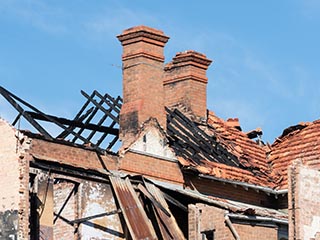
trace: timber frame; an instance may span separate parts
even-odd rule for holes
[[[38,131],[45,139],[50,140],[58,139],[70,141],[72,143],[85,144],[102,153],[111,151],[118,141],[119,129],[119,115],[122,104],[122,99],[119,95],[116,99],[107,94],[102,95],[98,91],[94,90],[90,96],[82,90],[81,93],[86,99],[86,101],[80,110],[72,120],[55,116],[49,115],[41,111],[24,100],[18,97],[4,88],[0,86],[0,94],[14,107],[18,114],[12,123],[13,126],[19,125],[21,117],[22,117]],[[43,122],[48,122],[58,127],[61,132],[55,137],[44,127]]]

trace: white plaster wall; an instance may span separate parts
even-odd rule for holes
[[[176,159],[174,152],[167,146],[165,138],[161,136],[158,129],[154,128],[152,128],[148,130],[130,147],[130,149],[161,157],[173,159]]]
[[[81,192],[82,192],[82,211],[81,218],[92,216],[94,215],[112,211],[117,209],[116,203],[112,193],[111,187],[109,185],[98,183],[89,182],[84,184],[83,184]],[[97,240],[108,239],[113,240],[124,239],[124,235],[121,224],[120,219],[118,214],[114,214],[112,215],[93,219],[81,224],[80,233],[81,239],[86,240]]]

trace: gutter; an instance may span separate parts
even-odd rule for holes
[[[279,195],[289,194],[288,193],[288,189],[276,190],[268,187],[264,187],[256,185],[243,182],[230,180],[219,178],[213,176],[209,176],[204,174],[200,174],[197,176],[204,178],[229,184],[237,186],[240,186],[247,190],[250,188],[256,191],[257,192],[261,191],[266,193],[268,195],[272,194],[275,195],[276,200],[277,199]],[[129,147],[128,151],[134,153],[148,156],[157,158],[162,160],[179,163],[179,161],[175,158],[171,158],[163,156],[157,155],[153,153],[146,152],[130,148]]]
[[[225,221],[226,223],[233,235],[235,240],[240,240],[240,236],[238,234],[236,230],[232,224],[231,220],[230,220],[228,211],[226,211],[225,216],[224,215]]]
[[[240,186],[247,190],[250,188],[258,192],[260,191],[265,192],[267,195],[274,194],[276,199],[277,197],[278,199],[278,195],[283,195],[288,193],[288,189],[276,190],[273,189],[268,187],[264,187],[256,185],[238,181],[234,181],[225,179],[218,178],[213,176],[203,175],[205,174],[199,174],[199,178],[200,177],[212,180],[226,183],[238,186]]]
[[[243,215],[235,214],[226,213],[226,217],[227,216],[230,218],[239,219],[239,220],[256,221],[260,221],[271,222],[279,224],[288,225],[288,220],[284,220],[270,217],[252,216]]]

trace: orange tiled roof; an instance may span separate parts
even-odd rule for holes
[[[266,158],[266,153],[269,149],[267,146],[261,145],[255,141],[249,138],[246,134],[236,127],[240,125],[235,124],[234,118],[232,121],[225,121],[216,116],[213,112],[209,111],[207,123],[208,123],[208,127],[217,138],[222,145],[232,154],[237,157],[240,163],[248,169],[239,169],[239,170],[227,168],[224,167],[225,176],[234,178],[239,181],[243,181],[255,184],[273,187],[273,180],[270,176],[271,170],[268,165]]]
[[[286,189],[288,183],[287,170],[290,164],[295,160],[300,160],[306,165],[320,167],[320,119],[310,123],[301,123],[295,126],[292,126],[284,130],[282,135],[270,146],[260,144],[250,139],[246,133],[242,132],[236,119],[233,119],[225,121],[218,117],[212,112],[209,111],[206,125],[199,126],[205,133],[216,138],[216,141],[220,144],[231,154],[236,157],[241,166],[229,166],[222,163],[209,161],[203,159],[200,164],[192,163],[185,159],[183,161],[179,159],[180,163],[185,166],[190,166],[203,174],[214,176],[219,178],[249,183],[279,189]]]
[[[191,123],[186,119],[182,120],[183,117],[177,113],[173,112],[169,118],[169,134],[173,137],[172,146],[175,150],[179,158],[180,163],[185,167],[194,169],[201,173],[219,178],[259,185],[260,186],[275,187],[276,185],[271,173],[271,169],[268,164],[266,155],[270,148],[261,144],[249,138],[247,134],[241,131],[237,118],[225,121],[216,116],[213,112],[208,112],[207,123]],[[179,116],[180,120],[179,125],[175,123],[171,119],[178,121]],[[172,131],[171,128],[177,129]],[[203,141],[207,143],[203,145]],[[211,144],[208,147],[208,142]]]
[[[226,122],[216,116],[213,112],[208,112],[208,126],[218,139],[222,145],[226,147],[228,151],[237,157],[241,164],[249,168],[258,169],[268,173],[268,168],[265,156],[266,156],[266,151],[265,147],[260,145],[248,137],[246,133],[245,133],[233,126],[234,124],[230,126],[228,121]]]
[[[287,170],[289,165],[295,160],[301,160],[304,164],[319,167],[320,165],[320,120],[317,120],[311,123],[301,123],[295,126],[293,126],[284,130],[284,134],[275,141],[272,145],[270,154],[268,158],[271,168],[273,174],[281,175],[282,177],[278,187],[282,189],[287,188],[288,181],[287,176]]]

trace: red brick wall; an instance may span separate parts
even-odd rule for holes
[[[207,95],[206,90],[207,82],[206,71],[212,60],[207,59],[205,55],[192,51],[187,51],[185,52],[179,53],[174,57],[172,62],[166,65],[163,83],[164,83],[165,106],[171,107],[178,104],[182,104],[192,111],[196,116],[206,118],[207,104],[206,105]]]
[[[151,117],[156,118],[161,126],[165,128],[166,124],[166,117],[164,109],[163,88],[162,82],[164,57],[163,48],[168,39],[161,31],[147,27],[139,26],[124,31],[118,38],[121,42],[123,49],[122,62],[123,60],[123,105],[120,114],[120,139],[122,139],[124,146],[136,134],[140,127],[140,125]]]
[[[131,152],[127,152],[122,159],[121,157],[119,170],[123,170],[135,174],[140,174],[151,177],[164,180],[165,181],[171,181],[177,183],[183,183],[183,177],[181,172],[180,167],[177,162],[174,162],[153,157],[136,153]]]
[[[117,158],[113,156],[109,155],[99,155],[94,151],[83,149],[79,147],[68,146],[68,145],[57,143],[47,141],[38,139],[32,139],[32,143],[30,153],[37,158],[56,162],[64,164],[69,164],[73,166],[84,168],[89,168],[104,169],[104,165],[110,170],[116,169],[117,165]]]
[[[188,175],[187,179],[188,179],[187,183],[188,187],[192,189],[194,187],[200,192],[222,198],[238,201],[255,205],[267,207],[271,207],[275,204],[276,200],[274,197],[266,195],[264,192],[257,192],[249,188],[248,191],[240,186],[236,187],[230,184],[224,184],[220,182],[207,179],[199,178],[189,175]]]
[[[197,240],[201,240],[202,238],[201,232],[210,230],[210,229],[214,230],[214,239],[225,240],[235,239],[234,238],[231,231],[226,224],[224,216],[225,214],[225,210],[203,204],[197,204],[193,205],[189,205],[188,208],[189,214],[188,218],[189,226],[189,239]],[[266,240],[277,239],[278,232],[277,228],[270,227],[258,226],[239,224],[233,223],[233,225],[239,235],[241,240],[255,240],[253,239]]]
[[[231,239],[232,235],[229,234],[224,227],[220,229],[221,221],[219,213],[220,209],[211,207],[207,205],[203,204],[189,204],[188,207],[188,222],[189,228],[188,239],[201,240],[202,238],[201,232],[210,230],[214,231],[215,235],[215,239]],[[221,238],[222,236],[226,236],[226,238]],[[221,216],[223,217],[223,212]],[[218,233],[218,235],[215,234]]]
[[[165,97],[165,102],[166,106],[174,106],[180,103],[190,109],[194,114],[198,116],[205,117],[206,115],[207,107],[206,100],[207,102],[206,95],[206,84],[202,82],[186,80],[182,81],[179,81],[164,85]]]
[[[103,169],[103,164],[110,170],[122,170],[136,174],[144,174],[148,176],[178,183],[184,183],[184,178],[189,180],[185,184],[190,187],[195,186],[198,191],[216,196],[240,201],[261,206],[268,206],[272,205],[272,200],[275,200],[263,193],[258,193],[250,189],[248,191],[240,187],[235,188],[229,184],[224,185],[219,182],[203,179],[195,178],[190,175],[183,177],[178,163],[128,151],[122,159],[121,157],[118,164],[117,157],[108,155],[104,156],[98,156],[96,152],[65,145],[37,139],[33,139],[32,142],[30,153],[37,157],[47,160],[55,161],[61,163],[84,168],[90,168]],[[192,184],[188,184],[191,180]]]
[[[76,196],[76,192],[71,193],[75,187],[74,183],[65,181],[61,182],[54,183],[53,193],[54,197],[54,211],[57,215],[64,205],[64,207],[60,215],[56,220],[54,224],[54,239],[58,240],[63,239],[75,239],[75,236],[77,236],[77,232],[75,235],[75,228],[71,225],[64,221],[63,219],[72,220],[77,219],[79,215],[78,212],[77,201]],[[54,215],[54,220],[56,217]],[[69,196],[69,201],[68,199]]]
[[[233,224],[235,228],[241,239],[242,240],[251,240],[255,239],[264,240],[277,240],[278,238],[278,229],[275,227],[268,227],[253,225],[247,225],[237,224]]]

